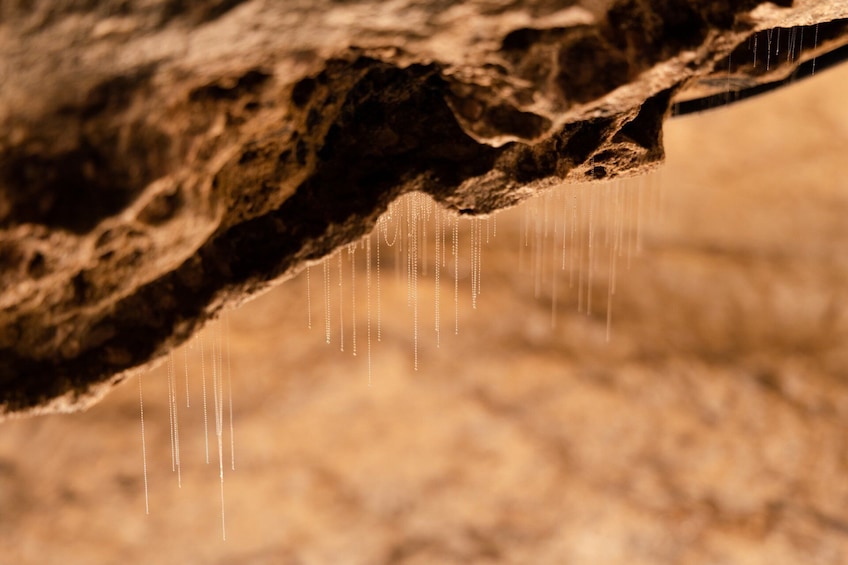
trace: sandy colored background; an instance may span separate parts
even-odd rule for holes
[[[192,408],[184,406],[183,351],[175,353],[179,407],[182,489],[171,469],[166,365],[143,377],[151,515],[145,515],[137,381],[130,381],[89,413],[5,422],[0,430],[0,563],[74,563],[495,564],[749,564],[843,563],[848,552],[848,315],[848,179],[845,160],[848,155],[848,69],[842,67],[769,96],[666,124],[667,165],[658,176],[642,183],[641,253],[618,255],[611,342],[605,340],[609,255],[603,213],[612,201],[597,196],[593,317],[577,313],[578,291],[568,288],[568,271],[559,271],[555,328],[551,329],[553,244],[544,252],[537,299],[534,231],[545,200],[498,216],[497,233],[483,249],[482,287],[477,310],[471,309],[467,222],[462,235],[460,335],[452,335],[452,271],[442,272],[443,339],[439,350],[434,346],[432,276],[419,282],[421,313],[420,369],[412,371],[412,323],[403,271],[399,279],[384,253],[382,341],[374,344],[372,386],[368,387],[364,273],[358,267],[358,356],[338,352],[337,296],[332,297],[333,344],[324,344],[321,265],[311,268],[313,330],[307,330],[306,276],[299,277],[229,315],[233,384],[236,472],[229,469],[229,435],[224,435],[227,542],[222,541],[216,443],[211,435],[212,465],[205,464],[198,342],[189,352]],[[522,251],[524,221],[529,221],[529,241]],[[346,339],[353,337],[348,302]],[[551,206],[563,202],[561,194],[547,197]],[[203,338],[209,353],[215,335]]]

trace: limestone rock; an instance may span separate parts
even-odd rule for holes
[[[408,190],[421,190],[464,214],[484,214],[512,204],[553,183],[639,173],[662,159],[662,123],[672,107],[693,109],[701,102],[778,85],[812,64],[816,56],[845,51],[848,4],[843,0],[720,1],[688,0],[577,2],[486,0],[463,2],[359,2],[253,0],[58,2],[45,0],[0,6],[0,312],[0,405],[4,414],[80,408],[139,367],[159,359],[227,305],[240,302],[367,232],[390,201]]]

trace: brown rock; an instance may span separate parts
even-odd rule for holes
[[[96,6],[37,2],[25,8],[3,7],[0,112],[0,400],[3,412],[76,409],[190,336],[221,309],[296,273],[303,265],[366,233],[389,202],[405,191],[422,190],[463,213],[478,214],[508,206],[554,182],[636,173],[662,159],[661,124],[675,102],[686,111],[700,100],[738,90],[749,92],[785,78],[820,54],[838,51],[846,40],[847,7],[840,1],[725,2],[624,0],[600,3],[502,2],[428,3],[222,2],[99,2]],[[775,37],[783,29],[785,50]]]

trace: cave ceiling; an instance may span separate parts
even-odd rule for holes
[[[790,83],[844,58],[848,34],[848,1],[613,0],[342,1],[180,0],[69,2],[42,1],[0,4],[0,357],[0,415],[74,410],[87,406],[119,382],[186,340],[222,309],[239,304],[369,231],[390,202],[405,192],[422,191],[459,214],[488,214],[556,184],[641,174],[663,160],[662,123],[673,114],[697,111]]]

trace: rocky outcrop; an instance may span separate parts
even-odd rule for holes
[[[185,339],[223,308],[294,274],[304,265],[367,233],[389,202],[406,191],[421,190],[464,214],[480,214],[511,205],[552,183],[638,173],[663,159],[662,123],[673,107],[683,112],[777,85],[812,69],[818,55],[838,59],[848,41],[848,3],[841,1],[720,2],[693,0],[578,2],[527,1],[425,2],[273,2],[253,1],[43,2],[0,7],[0,252],[0,405],[4,414],[79,408]]]

